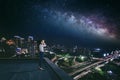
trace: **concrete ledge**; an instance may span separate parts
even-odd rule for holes
[[[45,60],[51,68],[51,69],[57,74],[55,75],[59,77],[59,80],[73,80],[70,76],[57,66],[53,63],[47,58],[44,58]]]

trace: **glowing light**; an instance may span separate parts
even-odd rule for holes
[[[84,58],[82,55],[81,59],[83,60]]]
[[[107,54],[103,54],[103,55],[105,58]]]
[[[110,70],[108,71],[106,72],[110,74],[114,73]]]
[[[94,69],[97,70],[102,76],[104,73],[101,68],[97,67]]]
[[[107,53],[107,57],[109,54],[110,53]]]
[[[96,48],[97,52],[98,51],[102,50],[100,48]]]
[[[83,62],[85,59],[85,57],[84,56],[80,56],[80,58]]]

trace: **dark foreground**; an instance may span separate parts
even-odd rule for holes
[[[3,80],[72,80],[72,78],[70,78],[70,77],[58,68],[56,68],[56,66],[50,63],[47,63],[45,60],[44,63],[43,68],[46,70],[39,70],[38,67],[38,60],[29,60],[31,59],[27,60],[23,59],[25,60],[16,60],[14,59],[10,60],[6,59],[8,60],[0,60],[0,79]],[[57,71],[61,73],[60,74],[56,73]],[[64,76],[61,76],[61,74],[65,74]],[[54,69],[54,68],[57,70],[56,72]],[[50,66],[51,64],[52,66],[52,67]]]

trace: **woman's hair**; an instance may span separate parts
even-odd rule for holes
[[[42,40],[41,43],[45,43],[45,40]]]

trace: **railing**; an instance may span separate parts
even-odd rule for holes
[[[59,77],[59,80],[73,80],[70,76],[57,66],[53,63],[47,58],[44,58],[45,60],[54,72],[55,72],[57,77]]]

